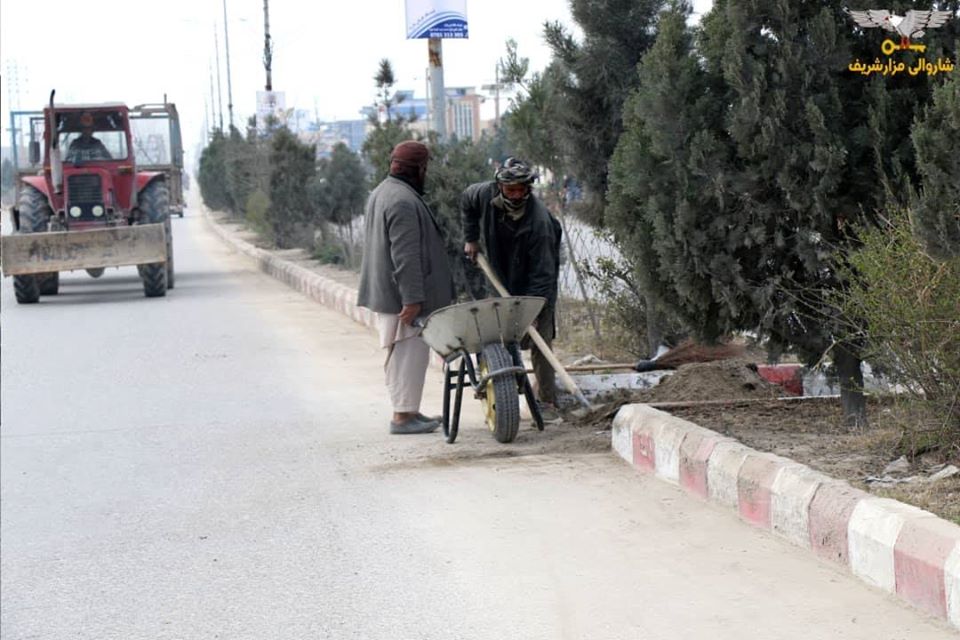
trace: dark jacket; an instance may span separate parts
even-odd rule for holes
[[[454,287],[444,241],[438,224],[428,206],[411,185],[390,175],[374,189],[368,198],[365,211],[365,240],[357,304],[380,313],[398,314],[404,304],[422,304],[421,316],[425,316],[435,310],[450,304],[454,298]]]
[[[526,210],[513,236],[514,240],[508,256],[503,256],[497,241],[497,227],[504,214],[491,203],[499,192],[496,181],[472,184],[463,191],[460,205],[466,242],[482,241],[484,252],[506,288],[513,295],[529,295],[547,298],[549,306],[554,306],[557,297],[561,228],[559,223],[539,200],[531,194],[526,204]],[[500,265],[507,265],[505,274]]]

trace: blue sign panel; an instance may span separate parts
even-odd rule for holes
[[[455,38],[464,39],[468,37],[468,29],[466,13],[466,0],[406,0],[406,22],[408,39],[436,38]]]

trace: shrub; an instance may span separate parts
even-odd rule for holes
[[[839,307],[847,329],[845,339],[863,343],[866,359],[885,372],[891,379],[924,405],[923,415],[930,416],[907,428],[906,437],[913,442],[924,443],[923,448],[960,448],[960,257],[937,259],[926,252],[907,213],[898,213],[881,227],[860,230],[862,245],[846,254],[847,266],[841,270],[842,278],[848,285],[838,297]]]
[[[257,189],[248,196],[245,206],[245,218],[250,227],[265,240],[271,243],[273,242],[271,234],[272,230],[268,220],[268,211],[270,206],[269,197],[262,190]]]

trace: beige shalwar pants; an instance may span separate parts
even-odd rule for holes
[[[381,347],[388,350],[384,367],[386,384],[395,413],[414,413],[419,411],[421,402],[430,350],[428,346],[420,337],[421,329],[402,324],[397,314],[381,314],[377,313],[377,324]]]

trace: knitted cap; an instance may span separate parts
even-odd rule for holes
[[[394,171],[394,165],[401,165],[421,167],[426,165],[429,160],[429,151],[426,145],[420,142],[409,140],[400,143],[395,146],[391,154],[391,171]]]

